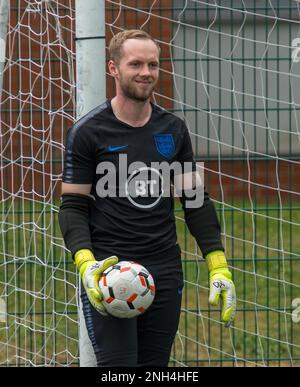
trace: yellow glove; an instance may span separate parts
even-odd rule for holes
[[[109,267],[114,265],[118,262],[118,258],[116,256],[112,256],[104,260],[100,261],[96,261],[94,256],[91,250],[83,249],[76,252],[75,257],[75,263],[80,273],[82,280],[84,286],[89,300],[93,306],[97,311],[103,315],[107,315],[105,308],[102,303],[103,297],[102,293],[99,287],[99,281],[102,273]]]
[[[235,286],[232,280],[232,275],[228,268],[226,258],[223,251],[214,251],[206,256],[208,267],[210,274],[210,288],[209,303],[214,306],[218,306],[220,297],[221,296],[222,303],[222,320],[225,324],[226,327],[228,327],[233,323],[236,311],[236,295]]]

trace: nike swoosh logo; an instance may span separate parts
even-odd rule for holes
[[[108,151],[113,152],[113,151],[117,151],[125,148],[129,146],[127,145],[120,146],[114,147],[111,146],[111,144],[108,148]]]

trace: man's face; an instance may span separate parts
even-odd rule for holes
[[[123,93],[126,97],[138,101],[145,101],[150,98],[158,80],[159,72],[159,52],[158,48],[154,42],[150,40],[128,39],[130,40],[125,41],[122,47],[122,56],[120,62],[116,67],[118,72],[116,78]]]

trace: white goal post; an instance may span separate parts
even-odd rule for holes
[[[6,42],[6,38],[8,21],[8,17],[9,1],[7,0],[0,0],[0,97],[1,95],[2,85],[3,71],[5,60]]]
[[[106,69],[105,52],[106,48],[105,43],[105,0],[76,0],[76,37],[77,89],[77,119],[86,114],[94,108],[105,101],[106,97]],[[88,336],[83,314],[81,300],[79,300],[79,330],[80,366],[84,367],[96,366],[96,360],[91,343]]]
[[[0,0],[0,99],[1,101],[2,82],[3,76],[3,72],[5,61],[6,43],[6,39],[8,20],[8,14],[9,4],[8,0]],[[0,299],[0,322],[2,323],[6,323],[6,301],[1,298]]]

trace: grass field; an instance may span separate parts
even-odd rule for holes
[[[207,285],[208,281],[206,264],[201,262],[198,266],[193,256],[187,254],[183,262],[186,281],[181,329],[184,334],[184,355],[188,354],[184,362],[193,365],[223,365],[227,366],[235,364],[251,366],[256,364],[263,365],[300,365],[300,325],[293,322],[291,317],[293,299],[299,297],[300,263],[299,258],[300,242],[297,237],[299,233],[300,211],[288,208],[280,214],[281,222],[278,221],[278,210],[260,206],[254,211],[256,215],[226,208],[219,212],[223,228],[226,232],[226,253],[232,269],[238,300],[238,309],[234,329],[228,330],[219,324],[220,314],[209,309],[207,301],[208,295]],[[187,245],[186,251],[195,252],[195,243],[185,230],[184,224],[180,221],[178,228],[182,246]],[[237,202],[234,207],[248,209]],[[202,317],[196,312],[201,309]],[[181,345],[177,341],[177,349]],[[178,216],[184,216],[179,211]]]
[[[238,297],[238,310],[234,329],[227,330],[220,322],[220,309],[208,307],[208,275],[206,266],[182,220],[183,214],[179,207],[176,211],[178,236],[183,252],[182,259],[185,281],[180,328],[175,342],[171,365],[210,366],[300,365],[300,324],[292,321],[292,300],[300,296],[299,286],[300,280],[300,242],[299,238],[300,208],[283,208],[280,212],[275,206],[266,208],[258,205],[254,210],[246,203],[235,203],[230,207],[218,208],[225,240],[227,256],[232,269]],[[56,209],[38,202],[7,201],[2,203],[2,220],[0,246],[0,297],[7,302],[7,323],[0,322],[0,365],[63,364],[77,365],[78,361],[78,335],[75,268],[62,246],[62,242],[58,225]]]

